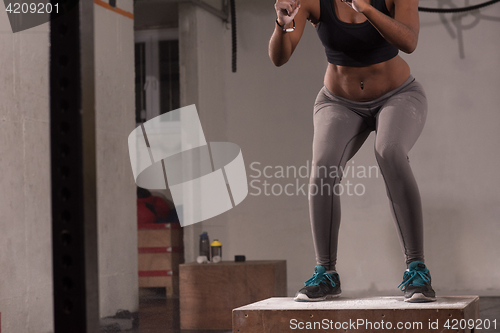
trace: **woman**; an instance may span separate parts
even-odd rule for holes
[[[269,44],[269,55],[275,66],[281,66],[289,60],[301,37],[307,20],[315,26],[319,37],[325,48],[328,63],[323,86],[316,99],[314,107],[313,170],[310,179],[309,208],[317,264],[313,275],[295,297],[295,301],[318,301],[339,296],[341,292],[339,276],[336,271],[338,233],[340,222],[340,199],[336,190],[342,176],[332,175],[331,170],[341,170],[359,149],[371,131],[376,130],[375,155],[385,182],[392,214],[398,230],[408,269],[404,272],[403,281],[399,286],[404,292],[405,301],[412,302],[435,301],[435,293],[431,286],[430,274],[424,263],[422,210],[419,191],[410,167],[407,155],[422,131],[427,113],[427,100],[422,86],[411,76],[409,66],[398,54],[399,50],[409,54],[416,49],[419,31],[418,0],[316,0],[277,0],[275,6],[277,17],[275,28]],[[324,192],[317,189],[330,189]]]

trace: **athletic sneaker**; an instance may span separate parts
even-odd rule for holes
[[[409,264],[408,269],[404,272],[403,281],[398,287],[404,292],[404,297],[406,302],[429,302],[436,301],[435,292],[431,286],[431,278],[430,273],[423,262],[419,261],[414,261]]]
[[[340,296],[341,292],[339,277],[337,273],[327,273],[323,265],[315,265],[315,271],[312,277],[304,283],[304,287],[298,291],[294,299],[296,301],[321,301]]]

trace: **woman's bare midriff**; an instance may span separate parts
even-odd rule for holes
[[[324,84],[329,91],[335,95],[355,101],[368,101],[373,100],[398,87],[404,83],[410,74],[410,67],[399,55],[389,60],[381,63],[363,67],[354,67],[340,66],[329,63],[324,78]]]

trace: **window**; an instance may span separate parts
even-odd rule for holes
[[[135,59],[136,77],[135,81],[136,87],[135,91],[136,95],[136,123],[142,123],[159,115],[180,108],[179,55],[178,33],[177,29],[164,29],[160,30],[141,30],[135,32]],[[175,127],[180,119],[167,119]]]

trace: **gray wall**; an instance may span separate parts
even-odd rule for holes
[[[409,156],[422,194],[424,214],[426,262],[431,269],[434,287],[442,294],[500,294],[500,268],[494,265],[500,255],[498,220],[500,216],[497,169],[500,165],[500,157],[495,153],[500,137],[497,127],[500,122],[499,105],[500,44],[496,42],[500,28],[500,4],[480,10],[482,16],[421,13],[421,28],[418,48],[412,55],[400,54],[411,66],[413,75],[425,86],[430,104],[426,127]],[[185,61],[196,67],[190,75],[183,77],[183,84],[192,90],[184,89],[184,101],[195,99],[208,141],[215,141],[222,137],[241,146],[250,181],[255,180],[272,184],[307,184],[307,178],[296,177],[267,179],[249,167],[254,162],[260,162],[260,171],[266,166],[304,166],[311,157],[312,127],[312,106],[317,93],[321,87],[327,63],[322,46],[312,26],[308,26],[291,60],[281,68],[274,67],[268,57],[267,46],[274,27],[274,2],[269,0],[248,1],[238,0],[237,5],[238,37],[238,73],[231,73],[231,54],[230,31],[217,19],[199,8],[195,9],[198,25],[186,25],[186,18],[193,14],[180,13],[180,25],[197,38],[197,49],[192,45],[183,51],[195,58]],[[199,231],[207,230],[211,238],[219,238],[223,244],[225,260],[231,260],[235,254],[245,254],[249,260],[272,259],[286,259],[288,270],[288,293],[292,296],[312,273],[315,262],[308,216],[307,197],[303,195],[250,195],[244,202],[226,214],[187,228],[185,239],[187,262],[196,258]],[[344,291],[353,294],[399,294],[397,288],[405,268],[404,259],[390,214],[383,179],[373,173],[371,178],[349,177],[344,178],[365,191],[363,195],[343,196],[338,268],[342,278]],[[373,133],[349,165],[359,168],[375,166]],[[456,29],[462,19],[462,25],[473,25],[465,30]],[[434,6],[435,2],[423,1],[421,5]]]
[[[13,34],[5,11],[0,12],[0,46],[2,53],[0,64],[0,95],[1,99],[0,114],[0,167],[2,171],[0,178],[0,227],[2,231],[0,235],[0,310],[2,318],[2,332],[48,332],[52,330],[52,280],[50,204],[49,127],[48,72],[49,48],[49,32],[47,24]]]
[[[44,333],[53,331],[50,188],[49,121],[49,23],[22,32],[12,33],[6,12],[2,11],[0,15],[0,46],[2,50],[0,65],[0,167],[2,171],[0,178],[0,245],[0,310],[2,318],[2,332]],[[138,311],[136,192],[128,155],[127,136],[135,126],[133,20],[95,5],[96,97],[97,154],[100,294],[100,308],[102,317],[115,314],[118,309]],[[133,12],[132,0],[117,2],[121,9]]]
[[[98,180],[99,272],[100,313],[102,317],[114,315],[119,309],[138,311],[137,235],[136,188],[132,173],[128,151],[128,136],[135,127],[135,104],[134,33],[134,20],[94,4],[96,69],[96,121]],[[118,8],[133,13],[133,0],[117,1]]]
[[[228,31],[225,24],[218,18],[191,4],[179,4],[179,40],[181,87],[181,106],[196,104],[200,119],[207,142],[228,141],[228,120],[226,95],[226,79],[222,73],[228,68],[228,64],[224,59],[224,55],[221,50],[227,49],[228,41],[224,38]],[[198,252],[198,241],[204,224],[199,223],[188,227],[184,228],[186,262],[194,261]],[[210,234],[215,235],[221,239],[229,239],[228,214],[223,214],[209,220]]]

